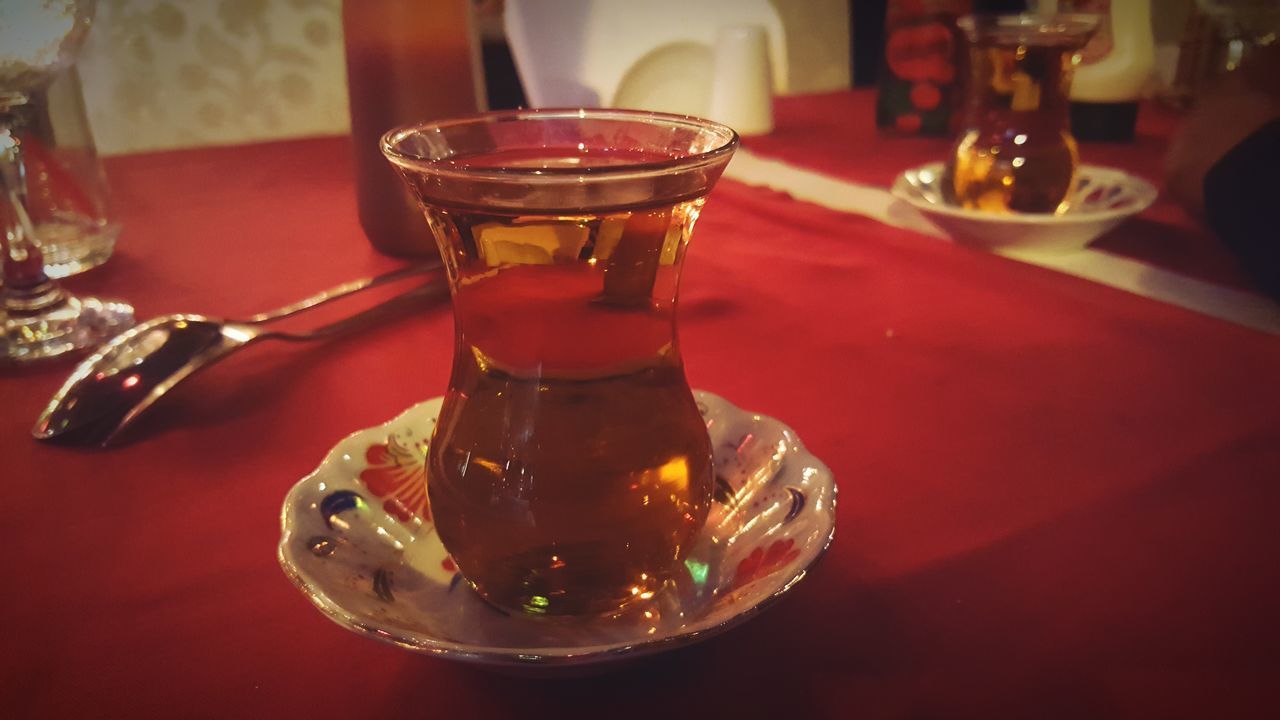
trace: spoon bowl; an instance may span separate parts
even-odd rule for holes
[[[109,444],[119,430],[128,425],[176,384],[256,338],[262,332],[248,325],[228,323],[198,315],[170,315],[151,320],[120,334],[80,364],[39,418],[31,434],[38,440],[56,440],[73,444]]]
[[[381,284],[438,269],[438,264],[406,267],[378,277],[364,279],[333,288],[289,306],[255,316],[243,322],[190,314],[160,316],[123,332],[80,363],[44,409],[31,433],[35,439],[74,445],[108,445],[174,386],[236,351],[263,338],[298,342],[329,339],[362,327],[421,300],[446,295],[447,287],[440,277],[399,294],[348,317],[302,332],[285,332],[264,327],[268,323]]]

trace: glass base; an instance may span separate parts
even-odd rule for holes
[[[0,363],[22,364],[57,358],[96,346],[133,325],[134,315],[132,306],[122,302],[68,296],[60,303],[34,313],[11,312],[3,316],[3,332],[0,336]]]
[[[80,273],[105,263],[112,255],[121,228],[117,223],[100,222],[85,218],[61,218],[36,224],[36,235],[39,239],[39,247],[43,255],[46,275],[51,278],[59,279]]]

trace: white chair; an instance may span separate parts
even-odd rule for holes
[[[787,54],[781,18],[767,0],[506,0],[505,30],[526,95],[532,107],[621,107],[705,116],[710,102],[715,41],[720,28],[733,25],[761,25],[768,35],[774,94],[786,92]]]

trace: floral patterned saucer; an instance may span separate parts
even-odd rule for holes
[[[560,619],[510,615],[482,601],[461,578],[436,534],[425,505],[425,449],[441,405],[440,397],[417,405],[382,426],[359,431],[337,444],[317,470],[294,486],[284,501],[278,558],[287,575],[326,616],[354,632],[418,652],[489,665],[510,667],[579,666],[640,656],[697,642],[746,620],[799,582],[828,546],[834,537],[836,488],[830,469],[807,451],[789,428],[770,418],[746,412],[708,392],[695,393],[711,435],[716,473],[715,501],[706,524],[674,585],[616,616]]]

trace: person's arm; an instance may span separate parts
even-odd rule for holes
[[[1280,300],[1280,116],[1253,132],[1230,150],[1209,169],[1204,178],[1203,191],[1205,218],[1210,226],[1237,255],[1266,292]]]
[[[1237,255],[1271,295],[1280,297],[1280,124],[1280,42],[1255,53],[1239,70],[1225,74],[1216,87],[1197,99],[1195,108],[1188,114],[1171,144],[1167,158],[1165,190],[1194,214],[1204,217],[1210,226]]]

